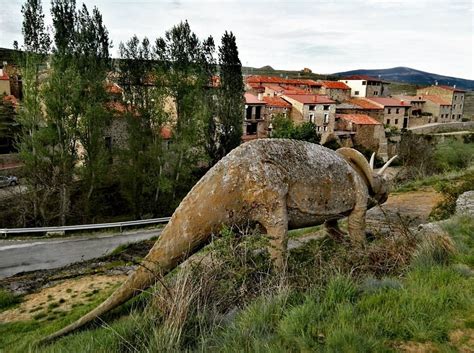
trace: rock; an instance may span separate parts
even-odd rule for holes
[[[456,202],[456,215],[461,215],[474,216],[474,190],[471,190],[466,192],[459,196],[459,197]]]

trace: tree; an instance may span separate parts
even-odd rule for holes
[[[219,49],[220,84],[218,98],[218,109],[217,122],[213,124],[215,128],[217,151],[216,155],[210,157],[214,163],[224,156],[241,143],[242,131],[242,113],[244,109],[244,88],[242,76],[242,69],[235,37],[232,32],[226,31],[222,37]]]
[[[273,120],[273,125],[272,138],[286,138],[306,141],[314,143],[319,143],[321,138],[320,134],[316,133],[316,127],[314,123],[308,122],[299,125],[295,125],[293,121],[285,116],[281,114],[277,114]]]
[[[106,109],[107,95],[105,88],[106,77],[110,67],[109,44],[108,32],[102,21],[102,16],[96,7],[91,15],[84,4],[76,16],[75,55],[74,64],[80,77],[80,89],[83,97],[79,103],[80,117],[78,121],[78,138],[84,150],[81,180],[85,188],[85,201],[86,215],[90,215],[91,211],[94,207],[91,203],[94,192],[98,186],[104,183],[107,173],[107,166],[110,159],[104,141],[105,129],[109,122],[109,114]]]
[[[0,96],[0,153],[10,153],[13,149],[13,143],[17,136],[19,132],[20,127],[17,121],[16,117],[16,113],[14,104],[9,100],[4,97]]]
[[[171,108],[170,114],[174,116],[173,140],[170,148],[175,157],[170,162],[169,167],[172,171],[173,185],[173,194],[172,198],[176,203],[178,191],[183,188],[187,190],[197,163],[205,157],[205,132],[206,124],[212,111],[210,107],[208,89],[211,83],[213,71],[212,58],[213,39],[209,38],[202,43],[192,31],[186,20],[175,26],[165,33],[164,38],[157,39],[155,46],[157,65],[155,72],[158,89],[160,96],[159,100],[169,100]]]
[[[33,224],[38,224],[45,220],[47,207],[48,194],[42,186],[44,180],[50,180],[47,175],[48,169],[44,165],[46,151],[43,145],[43,139],[40,130],[45,121],[43,111],[41,107],[41,92],[40,67],[45,61],[51,42],[44,23],[44,16],[40,1],[36,0],[27,0],[22,7],[23,19],[24,54],[20,59],[23,87],[23,98],[18,117],[21,128],[18,144],[19,153],[24,165],[25,178],[31,190],[27,203],[31,204],[32,212],[25,212],[23,217],[25,223],[32,217]]]

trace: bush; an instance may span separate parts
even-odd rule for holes
[[[286,138],[307,141],[307,142],[318,143],[320,142],[321,136],[316,131],[316,125],[310,122],[306,122],[300,125],[295,125],[291,119],[284,116],[280,114],[276,116],[273,120],[273,125],[272,138]]]
[[[450,139],[445,142],[437,146],[434,155],[435,160],[437,169],[442,172],[464,169],[470,166],[474,161],[474,143],[464,143],[457,140]]]

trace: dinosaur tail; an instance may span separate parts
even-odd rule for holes
[[[206,236],[203,232],[201,236],[195,234],[191,234],[181,227],[183,222],[177,221],[174,216],[169,224],[165,227],[159,239],[144,259],[139,268],[131,274],[125,282],[105,301],[90,312],[71,324],[49,336],[41,340],[40,344],[48,343],[60,337],[68,334],[90,322],[124,303],[155,283],[157,276],[162,276],[177,266],[181,261],[206,243]]]

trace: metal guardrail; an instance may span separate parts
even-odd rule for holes
[[[170,217],[165,217],[161,218],[156,218],[150,219],[120,222],[97,224],[76,225],[70,226],[37,227],[33,228],[20,228],[0,229],[0,234],[4,235],[5,237],[9,234],[41,233],[59,233],[68,231],[81,230],[87,230],[109,228],[120,228],[121,232],[123,227],[138,225],[154,224],[161,223],[167,223],[170,219]]]

